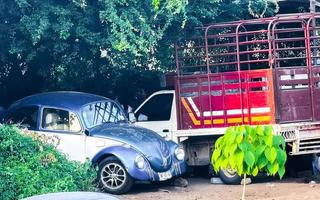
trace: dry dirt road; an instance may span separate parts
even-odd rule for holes
[[[241,199],[242,190],[242,186],[238,185],[218,185],[209,183],[209,179],[201,178],[190,178],[189,181],[189,186],[186,188],[182,188],[178,187],[157,185],[144,184],[140,184],[135,187],[132,192],[126,195],[118,196],[121,200],[195,200],[237,200]],[[258,183],[247,185],[246,196],[246,200],[305,200],[320,200],[320,184],[312,184],[306,183],[301,179],[288,179],[281,181],[275,180],[259,180]]]

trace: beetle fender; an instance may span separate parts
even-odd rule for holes
[[[149,172],[150,172],[150,167],[148,162],[145,158],[146,163],[143,169],[139,169],[135,164],[135,160],[138,155],[142,155],[133,149],[129,147],[121,146],[112,146],[104,149],[103,149],[94,156],[92,160],[92,164],[96,166],[97,165],[98,165],[101,160],[109,156],[114,156],[120,160],[121,162],[125,167],[130,176],[138,180],[152,180],[152,178]]]

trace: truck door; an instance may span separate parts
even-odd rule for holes
[[[163,137],[167,137],[171,134],[174,125],[172,121],[172,114],[173,108],[172,108],[174,93],[156,93],[148,98],[142,105],[138,107],[134,113],[137,120],[136,125],[150,129],[156,132]]]
[[[273,55],[275,67],[275,75],[277,106],[277,118],[280,123],[294,122],[307,121],[311,121],[313,117],[312,108],[312,81],[310,77],[310,68],[308,59],[307,58],[308,52],[307,34],[306,27],[303,21],[289,22],[286,21],[275,22],[272,30],[273,36]]]

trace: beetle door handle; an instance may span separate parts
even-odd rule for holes
[[[169,129],[163,129],[162,132],[167,133],[169,132]]]

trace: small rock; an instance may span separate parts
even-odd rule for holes
[[[275,184],[271,183],[267,183],[266,186],[269,187],[275,187]]]
[[[224,184],[220,178],[218,177],[213,177],[210,179],[210,183],[213,184]]]
[[[312,185],[316,184],[316,182],[312,180],[312,181],[309,182],[309,184],[314,184]]]
[[[161,192],[170,193],[170,191],[165,189],[160,189]]]
[[[181,187],[187,187],[188,185],[189,184],[187,179],[181,177],[177,177],[179,178],[175,179],[174,184],[174,186]]]
[[[251,178],[245,178],[247,179],[243,179],[241,180],[241,184],[242,186],[245,182],[246,185],[253,183],[252,182]]]

